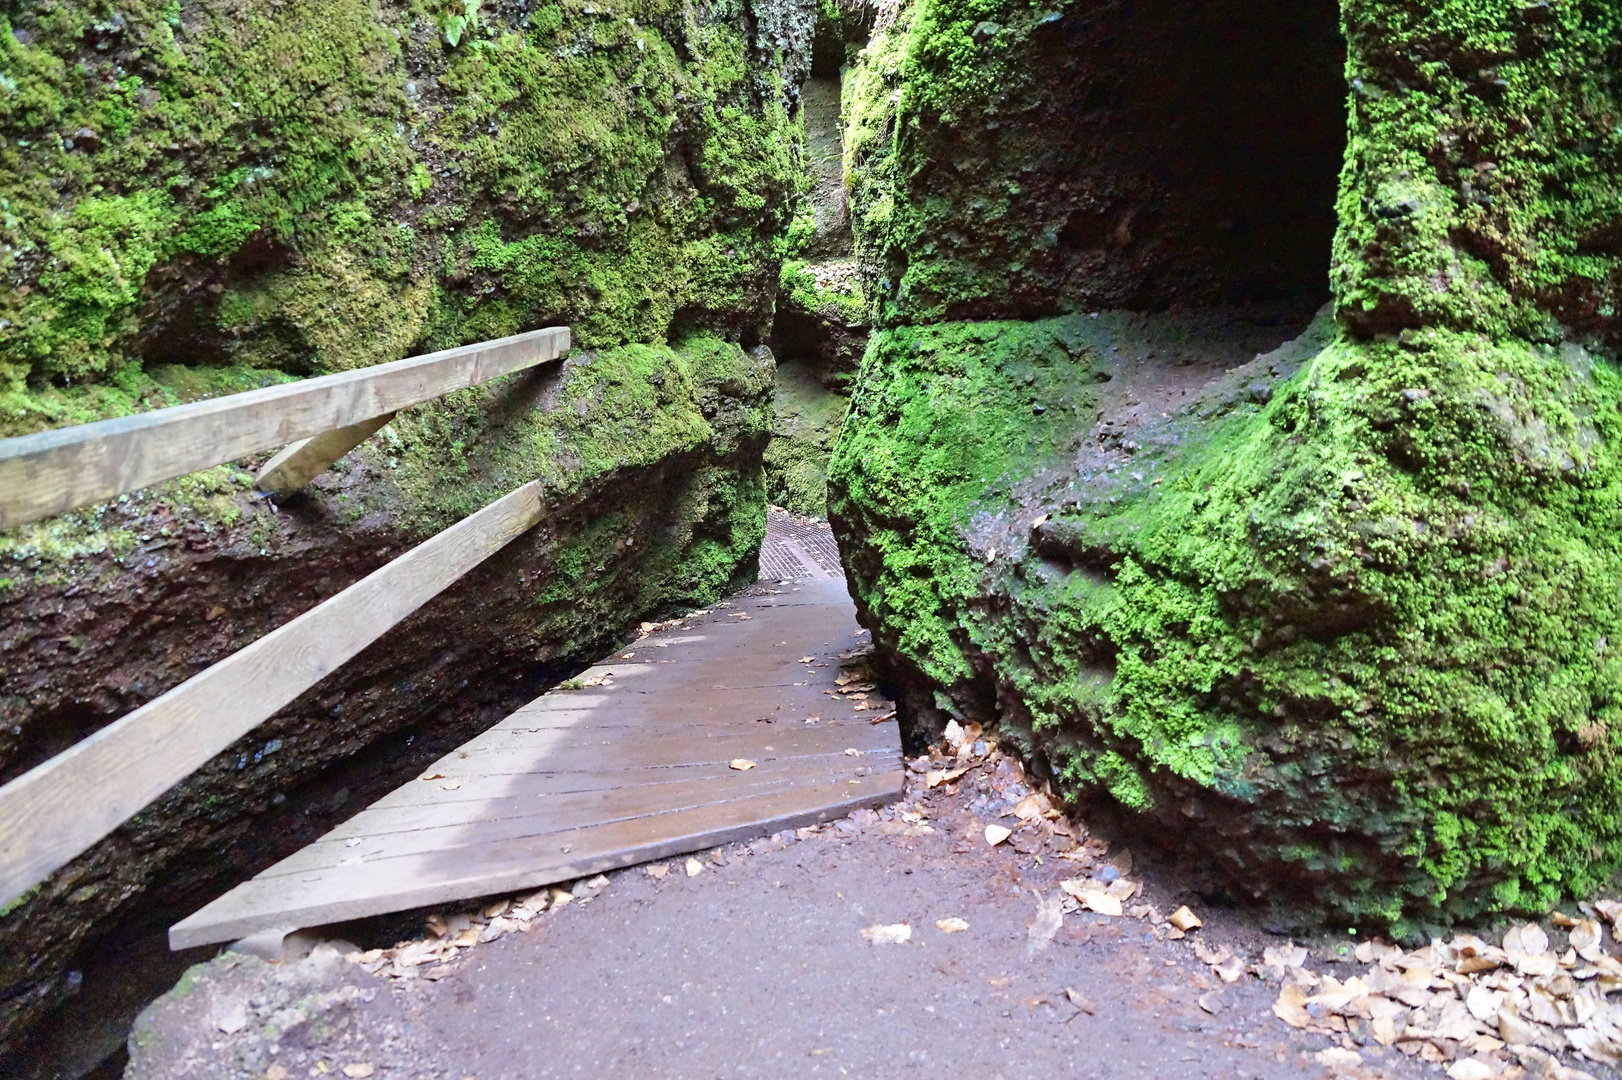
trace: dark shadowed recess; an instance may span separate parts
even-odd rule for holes
[[[1109,92],[1124,113],[1116,159],[1136,162],[1165,198],[1145,208],[1144,228],[1153,229],[1156,215],[1182,239],[1201,300],[1239,304],[1289,304],[1309,313],[1328,299],[1327,274],[1336,219],[1333,206],[1345,145],[1345,45],[1338,28],[1338,5],[1320,0],[1198,0],[1189,4],[1125,3],[1121,7],[1124,62]],[[1152,283],[1146,301],[1154,307],[1176,298],[1164,284]]]
[[[1228,306],[1270,310],[1298,327],[1327,300],[1337,186],[1346,144],[1345,48],[1335,3],[1324,0],[1099,0],[1037,22],[1011,55],[999,89],[973,106],[984,115],[929,116],[909,151],[905,197],[917,214],[907,247],[908,309],[913,318],[1034,318],[1070,311]],[[962,289],[964,264],[975,267],[977,285]],[[943,51],[930,63],[949,66]]]
[[[1076,111],[1082,187],[1091,187],[1091,164],[1107,174],[1127,205],[1122,212],[1099,215],[1080,202],[1060,233],[1060,246],[1145,261],[1134,295],[1119,297],[1128,308],[1157,309],[1179,304],[1282,305],[1306,315],[1328,299],[1327,274],[1336,219],[1333,205],[1345,146],[1345,47],[1336,4],[1319,0],[1191,0],[1183,2],[1121,2],[1102,5],[1066,29],[1082,46],[1081,60],[1091,71]]]

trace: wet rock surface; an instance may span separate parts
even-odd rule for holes
[[[1596,202],[1572,194],[1617,171],[1614,86],[1591,74],[1616,47],[1616,22],[1553,24],[1447,2],[1420,6],[1357,0],[1343,5],[1339,37],[1328,8],[1032,9],[886,4],[846,89],[847,144],[856,250],[876,322],[830,468],[830,509],[865,623],[892,664],[916,747],[951,720],[998,722],[1076,804],[1113,808],[1145,837],[1206,864],[1210,894],[1276,907],[1283,922],[1344,924],[1421,940],[1443,925],[1504,911],[1531,915],[1605,887],[1622,862],[1612,705],[1622,681],[1608,654],[1618,626],[1614,499],[1622,442],[1613,356],[1615,253],[1583,265],[1568,260],[1588,219],[1616,217],[1612,183]],[[1163,334],[1142,367],[1115,363],[1109,308],[1181,319],[1211,306],[1278,333],[1241,360],[1198,371],[1227,348],[1216,325]],[[1466,69],[1488,40],[1517,41],[1513,71],[1483,95]],[[1287,353],[1253,361],[1304,330],[1327,293],[1337,306]],[[1434,74],[1419,86],[1411,60],[1423,52]],[[1491,254],[1458,263],[1460,243]]]

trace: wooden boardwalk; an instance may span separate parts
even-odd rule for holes
[[[883,698],[861,693],[859,654],[866,651],[826,527],[813,527],[773,511],[762,559],[762,585],[647,636],[581,675],[581,688],[547,692],[325,836],[170,928],[171,946],[177,949],[237,939],[267,930],[289,931],[451,901],[526,889],[825,820],[900,798],[903,788],[898,727]]]

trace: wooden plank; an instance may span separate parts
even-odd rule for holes
[[[724,764],[739,758],[758,760],[843,752],[846,747],[861,749],[861,733],[847,729],[805,728],[804,737],[790,741],[781,735],[739,730],[713,735],[690,735],[674,734],[659,738],[621,737],[607,740],[587,737],[556,744],[543,753],[548,771],[567,771],[595,768],[634,767],[644,769],[664,769],[697,764]],[[515,756],[513,747],[498,748],[465,760],[483,776],[534,771],[536,766],[522,760],[522,748]],[[506,770],[497,769],[494,764],[504,755],[511,764]],[[765,751],[766,744],[774,745],[774,751]]]
[[[0,441],[0,531],[21,524],[373,418],[557,358],[571,346],[569,328],[556,327],[370,367],[130,416]]]
[[[626,647],[634,660],[609,659],[587,674],[617,673],[610,684],[576,691],[554,690],[517,710],[321,838],[237,887],[171,930],[174,947],[216,942],[269,929],[305,926],[532,887],[834,817],[896,799],[903,792],[899,731],[893,718],[876,726],[848,697],[828,698],[839,668],[799,665],[801,656],[833,657],[857,642],[853,607],[841,581],[834,579],[797,595],[791,606],[776,606],[784,597],[750,594]],[[717,688],[747,671],[768,687]],[[780,703],[794,722],[760,723]],[[638,663],[642,656],[682,658],[679,664]],[[746,771],[728,767],[735,756],[758,763]],[[823,718],[816,726],[798,722],[814,712]]]
[[[318,475],[391,421],[395,414],[390,412],[311,437],[289,445],[267,462],[256,476],[255,485],[259,490],[272,494],[288,494],[302,488]]]
[[[326,871],[294,892],[284,880],[256,878],[210,906],[170,928],[170,947],[175,950],[237,939],[265,929],[316,926],[445,902],[518,891],[842,817],[856,809],[891,803],[904,793],[904,773],[897,771],[848,782],[827,782],[723,804],[713,804],[676,813],[493,843],[479,848],[358,863]]]
[[[257,876],[265,879],[328,870],[348,858],[372,856],[374,848],[392,858],[484,846],[490,843],[575,830],[589,822],[593,827],[730,803],[813,784],[839,783],[855,778],[851,760],[828,754],[821,763],[781,763],[774,771],[753,770],[655,785],[633,784],[621,790],[605,789],[547,797],[483,802],[483,807],[470,803],[440,803],[371,817],[362,831],[345,830],[345,837],[329,834]],[[886,762],[885,773],[899,769],[898,753]],[[352,847],[349,843],[358,836],[363,842]]]
[[[290,622],[0,788],[0,906],[24,892],[127,820],[180,780],[290,702],[541,518],[540,482],[533,480],[427,541]]]

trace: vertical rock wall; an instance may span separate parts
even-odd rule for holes
[[[1338,34],[1306,5],[1250,5],[1218,31],[1176,6],[1066,3],[1046,11],[922,0],[882,14],[848,108],[857,250],[882,310],[832,468],[830,505],[860,609],[908,692],[911,737],[925,738],[952,714],[998,719],[1067,796],[1117,807],[1127,825],[1211,868],[1213,890],[1277,905],[1297,917],[1408,930],[1485,911],[1536,910],[1602,882],[1622,861],[1617,664],[1622,387],[1616,372],[1622,217],[1622,22],[1612,4],[1347,1]],[[1205,151],[1247,129],[1260,151],[1247,156]],[[1335,305],[1306,324],[1328,286]]]
[[[576,350],[564,363],[411,409],[299,496],[278,505],[253,496],[243,461],[0,536],[0,779],[11,778],[259,636],[511,488],[538,477],[546,484],[547,521],[0,916],[0,1071],[85,1068],[123,1040],[123,1022],[153,993],[166,925],[324,830],[556,678],[608,650],[642,618],[702,605],[752,578],[765,519],[761,459],[770,428],[771,356],[764,348],[803,158],[793,119],[816,11],[794,0],[706,3],[133,0],[127,4],[32,0],[0,5],[0,330],[0,435],[19,434],[372,363],[558,323],[573,327]]]

